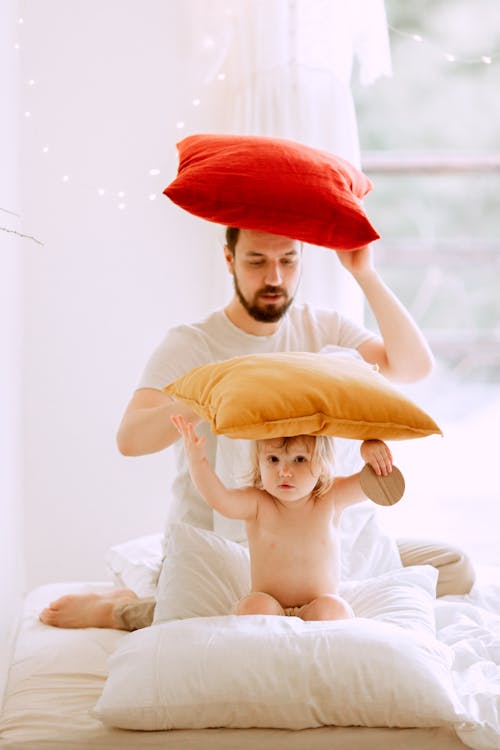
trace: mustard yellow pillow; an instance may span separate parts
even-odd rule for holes
[[[234,438],[257,439],[304,434],[321,434],[362,440],[373,438],[392,440],[422,437],[442,432],[431,417],[395,388],[372,366],[360,359],[342,354],[298,353],[282,353],[244,356],[196,367],[164,388],[165,392],[189,405],[195,412],[211,423],[212,432]]]

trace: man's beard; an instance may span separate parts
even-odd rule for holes
[[[253,319],[259,322],[272,323],[279,321],[286,313],[293,302],[293,297],[290,298],[285,290],[279,287],[267,286],[257,291],[251,303],[245,298],[238,284],[237,277],[233,273],[234,288],[238,298],[244,308]],[[264,294],[281,294],[283,297],[283,302],[276,304],[269,303],[259,304],[259,296]]]

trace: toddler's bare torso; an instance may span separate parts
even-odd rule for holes
[[[265,592],[277,599],[283,607],[294,607],[306,604],[322,594],[337,594],[339,584],[340,556],[339,532],[334,503],[328,497],[310,498],[305,505],[297,506],[292,503],[286,506],[265,493],[260,503],[257,519],[247,522],[247,530],[251,562],[252,591]]]

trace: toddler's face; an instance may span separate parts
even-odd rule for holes
[[[280,439],[272,439],[259,441],[258,447],[259,465],[263,489],[283,503],[296,502],[309,496],[317,484],[320,473],[319,469],[313,469],[312,458],[314,443],[314,438],[300,437],[290,440],[286,444]]]

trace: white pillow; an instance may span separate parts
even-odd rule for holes
[[[405,630],[392,624],[364,619],[345,620],[333,622],[304,622],[296,617],[232,616],[210,618],[197,618],[161,624],[124,636],[110,660],[110,674],[93,713],[106,724],[126,729],[145,730],[218,727],[270,727],[297,730],[325,725],[432,727],[456,723],[463,718],[451,677],[452,651],[428,635]]]
[[[222,538],[210,531],[199,529],[185,523],[172,523],[167,530],[164,543],[165,560],[158,583],[157,599],[154,617],[154,624],[176,619],[230,615],[236,602],[250,592],[250,574],[248,550],[245,546]],[[396,570],[368,580],[343,583],[340,592],[351,604],[357,616],[372,618],[416,629],[420,628],[432,635],[435,631],[433,607],[438,572],[430,566],[415,566]]]
[[[108,551],[105,558],[107,566],[112,575],[114,581],[118,586],[130,588],[140,597],[151,597],[155,595],[158,579],[160,573],[163,556],[162,546],[163,534],[158,533],[135,538],[124,543],[112,546]]]
[[[390,509],[380,509],[373,503],[368,500],[347,508],[342,513],[340,528],[341,534],[341,580],[362,579],[379,575],[402,567],[401,559],[396,541],[380,528],[377,520],[379,513],[390,512]]]

